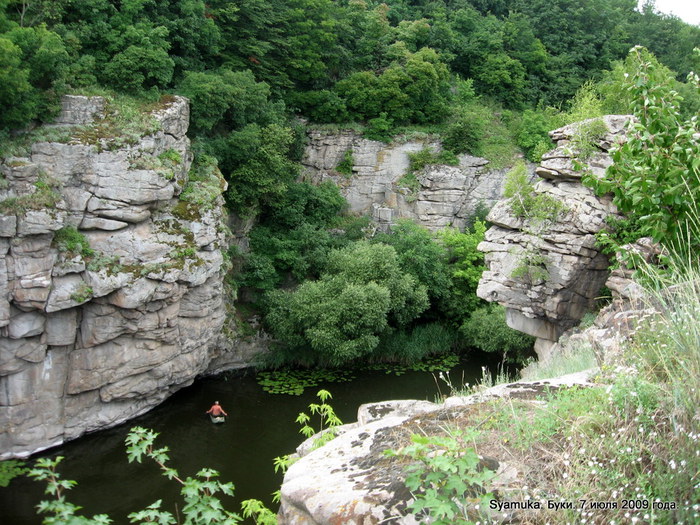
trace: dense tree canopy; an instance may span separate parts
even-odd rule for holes
[[[295,362],[336,364],[359,358],[422,355],[434,340],[447,349],[458,331],[482,305],[474,293],[483,262],[475,247],[484,234],[483,222],[466,232],[448,231],[435,235],[409,223],[398,223],[391,232],[366,240],[366,219],[340,216],[345,204],[336,186],[299,183],[306,122],[358,127],[370,139],[389,140],[398,133],[417,132],[440,138],[445,156],[463,153],[485,156],[496,167],[508,166],[522,153],[535,162],[551,145],[546,132],[566,122],[610,111],[622,112],[641,95],[625,83],[631,67],[626,51],[640,43],[657,56],[650,69],[683,97],[659,95],[659,129],[641,119],[638,139],[619,151],[620,168],[600,183],[600,190],[613,191],[620,208],[645,212],[646,230],[656,235],[676,232],[675,200],[681,199],[680,172],[697,175],[696,130],[689,119],[700,109],[700,95],[686,74],[700,65],[691,50],[700,46],[700,28],[656,12],[651,2],[638,11],[634,0],[199,0],[0,0],[0,139],[7,139],[55,116],[62,93],[80,92],[128,95],[147,105],[165,93],[179,93],[191,99],[191,135],[197,158],[212,159],[228,181],[227,205],[238,216],[259,219],[250,234],[250,254],[235,254],[236,284],[245,288],[267,318],[267,324]],[[646,136],[654,147],[691,151],[639,164],[635,159],[647,146]],[[644,172],[642,184],[628,174]],[[647,99],[656,101],[656,92],[649,86]],[[494,316],[493,309],[484,309],[478,316]]]

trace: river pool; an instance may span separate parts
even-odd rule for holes
[[[344,422],[355,422],[357,409],[363,403],[397,399],[417,399],[435,401],[440,395],[449,393],[449,389],[442,381],[438,386],[432,373],[424,372],[408,372],[400,376],[368,371],[359,373],[350,382],[325,384],[307,390],[299,396],[265,393],[257,383],[252,372],[227,373],[198,380],[146,414],[118,427],[94,433],[45,452],[41,456],[65,456],[59,470],[63,478],[76,480],[79,485],[68,493],[68,500],[83,507],[83,515],[108,513],[117,524],[128,523],[127,513],[142,509],[159,499],[163,499],[165,508],[174,512],[175,503],[180,503],[179,486],[161,475],[156,465],[149,460],[142,464],[128,464],[123,441],[130,428],[137,425],[153,429],[161,433],[156,443],[170,447],[171,464],[184,476],[193,476],[202,466],[219,470],[222,481],[232,481],[236,488],[234,498],[222,497],[225,508],[239,511],[241,500],[251,498],[262,500],[276,510],[271,501],[271,494],[279,488],[283,475],[274,473],[273,458],[289,453],[304,439],[295,420],[299,412],[306,410],[309,403],[317,401],[316,392],[323,387],[334,395],[330,403]],[[35,506],[44,496],[42,483],[18,477],[6,488],[0,488],[0,522],[4,525],[36,525],[42,521],[35,513]],[[454,383],[465,381],[472,383],[481,375],[481,367],[487,364],[487,357],[470,354],[469,360],[449,372]],[[215,400],[219,400],[230,416],[224,425],[213,425],[204,413]]]

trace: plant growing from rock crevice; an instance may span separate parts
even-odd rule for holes
[[[531,229],[540,230],[552,222],[556,221],[566,211],[566,207],[561,201],[550,195],[536,192],[534,187],[528,179],[526,165],[520,161],[507,175],[504,187],[504,196],[510,200],[510,210],[516,217],[527,220],[532,227]]]
[[[530,285],[539,285],[549,280],[550,276],[547,266],[549,262],[548,258],[541,252],[532,248],[529,248],[518,254],[518,263],[511,273],[511,278],[522,281]]]
[[[336,167],[336,171],[341,174],[348,178],[353,174],[354,161],[353,156],[353,152],[352,147],[344,152],[343,156],[341,160]]]
[[[392,457],[406,457],[416,460],[405,469],[406,477],[404,483],[411,492],[414,499],[407,507],[422,523],[429,522],[437,525],[474,524],[473,519],[478,518],[479,512],[471,509],[487,508],[487,503],[494,495],[486,490],[487,484],[495,477],[495,473],[468,443],[472,441],[476,435],[475,431],[456,428],[449,428],[446,436],[427,436],[413,435],[411,439],[413,443],[398,450],[389,450],[384,453]]]

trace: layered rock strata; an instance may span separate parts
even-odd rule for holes
[[[353,213],[371,215],[380,228],[385,229],[399,218],[410,218],[432,230],[452,226],[462,229],[479,208],[490,209],[502,196],[506,170],[490,170],[486,159],[464,155],[459,156],[459,166],[431,165],[415,174],[420,187],[411,189],[401,180],[409,169],[409,153],[417,153],[426,147],[439,152],[440,143],[428,141],[410,141],[390,145],[366,139],[351,131],[332,133],[313,131],[309,137],[309,142],[302,162],[305,167],[305,177],[315,183],[330,180],[339,186]],[[348,152],[352,160],[352,173],[344,175],[337,171]]]
[[[224,323],[222,269],[225,232],[220,196],[223,186],[211,194],[209,202],[192,205],[179,198],[187,183],[192,157],[187,136],[189,102],[181,97],[165,97],[152,111],[148,128],[141,136],[109,136],[105,101],[98,97],[68,97],[58,121],[69,140],[33,143],[29,156],[10,158],[0,167],[0,399],[0,457],[21,456],[121,422],[148,410],[208,368]]]
[[[586,169],[577,169],[574,161],[576,145],[572,141],[582,123],[567,126],[549,133],[558,146],[546,155],[535,172],[542,178],[534,187],[534,196],[545,196],[554,207],[560,207],[560,212],[547,220],[541,218],[519,216],[514,213],[513,202],[517,196],[499,202],[487,216],[492,225],[478,249],[484,252],[488,270],[483,273],[477,292],[478,296],[488,301],[497,302],[505,307],[509,326],[537,338],[535,348],[540,359],[546,359],[561,334],[576,324],[592,306],[608,276],[609,260],[597,249],[595,235],[606,227],[606,217],[617,212],[609,197],[597,197],[591,189],[581,184],[581,177],[586,170],[594,175],[603,174],[612,161],[608,152],[614,143],[623,139],[628,116],[607,116],[602,119],[607,129],[606,133],[595,141],[595,151],[584,163]]]

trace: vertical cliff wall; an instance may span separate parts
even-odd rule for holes
[[[501,201],[492,209],[487,218],[493,225],[486,233],[485,241],[478,246],[484,253],[488,270],[483,273],[477,292],[478,296],[488,301],[497,302],[505,307],[509,326],[536,337],[536,349],[540,359],[545,359],[561,334],[576,324],[592,306],[608,276],[609,259],[597,249],[595,234],[606,227],[606,217],[617,212],[609,197],[597,197],[591,189],[582,185],[580,179],[586,170],[595,175],[603,173],[612,162],[608,152],[615,142],[624,140],[624,132],[629,116],[607,116],[602,119],[606,131],[594,141],[592,155],[585,162],[585,170],[575,168],[573,157],[577,155],[576,137],[581,123],[573,124],[549,133],[557,145],[556,149],[546,154],[536,172],[542,178],[535,186],[533,195],[547,198],[561,210],[556,218],[544,220],[514,214],[513,202],[517,197]]]
[[[53,134],[61,141],[34,143],[28,156],[9,158],[0,167],[0,435],[1,457],[27,454],[118,423],[144,412],[206,370],[212,358],[222,359],[217,343],[225,317],[222,271],[225,231],[221,193],[226,185],[216,169],[194,181],[187,179],[192,159],[186,134],[189,118],[188,101],[181,97],[166,97],[152,107],[143,128],[125,135],[115,132],[113,109],[100,97],[67,97]]]
[[[490,209],[502,196],[506,170],[489,169],[487,159],[463,155],[459,156],[459,166],[431,165],[415,174],[419,188],[409,188],[401,181],[409,168],[409,153],[418,152],[427,147],[436,151],[441,145],[433,141],[410,141],[390,145],[366,139],[351,131],[329,133],[312,130],[302,163],[305,168],[305,177],[316,183],[329,179],[339,186],[344,197],[348,200],[351,212],[370,215],[383,228],[400,218],[410,218],[432,230],[452,226],[463,229],[468,220],[480,206]],[[352,162],[352,173],[345,175],[336,170],[349,152]]]

